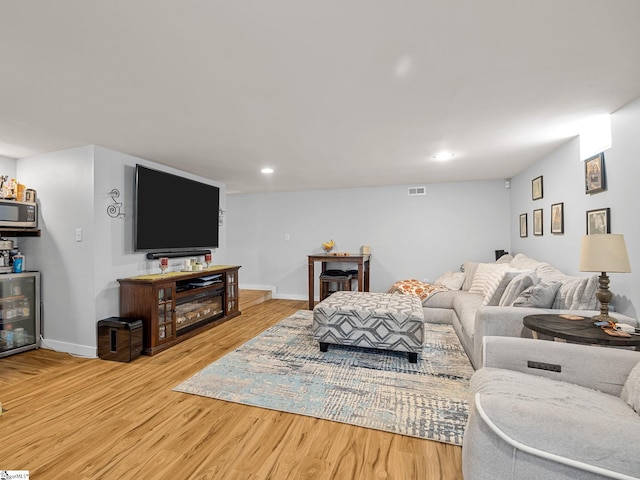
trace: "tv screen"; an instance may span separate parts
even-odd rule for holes
[[[200,248],[217,248],[219,244],[218,217],[219,205],[219,188],[217,187],[139,165],[136,165],[135,184],[135,198],[134,247],[136,251],[176,251]]]

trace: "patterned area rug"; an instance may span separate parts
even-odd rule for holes
[[[409,362],[406,353],[330,345],[328,353],[320,353],[318,343],[311,338],[312,312],[302,309],[205,368],[190,379],[177,386],[174,390],[249,405],[325,419],[389,432],[461,445],[468,412],[469,380],[473,370],[453,329],[450,325],[425,324],[426,345],[416,365]]]

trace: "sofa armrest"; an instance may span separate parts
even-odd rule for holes
[[[482,364],[483,338],[487,336],[521,337],[532,338],[532,333],[528,328],[524,327],[523,318],[528,315],[541,314],[571,314],[589,317],[597,315],[600,311],[586,310],[565,310],[534,308],[488,306],[483,306],[478,309],[475,317],[473,341],[474,345],[474,357],[471,361],[477,370]],[[631,317],[616,313],[611,313],[612,317],[621,322],[637,326],[639,321]]]
[[[484,340],[484,366],[511,370],[567,382],[598,390],[608,394],[619,396],[622,388],[630,372],[640,361],[640,352],[624,349],[520,338],[486,336]],[[529,367],[529,361],[560,366],[560,372]]]

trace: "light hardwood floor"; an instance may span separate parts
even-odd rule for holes
[[[44,349],[24,353],[0,359],[0,400],[6,412],[0,417],[0,469],[29,470],[33,479],[405,479],[461,479],[461,448],[454,446],[306,417],[226,402],[172,391],[175,386],[212,362],[285,317],[307,306],[305,301],[269,300],[243,312],[241,316],[198,335],[153,357],[143,356],[130,363],[78,358]]]

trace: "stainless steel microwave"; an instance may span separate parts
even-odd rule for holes
[[[37,227],[37,205],[34,203],[19,202],[17,201],[0,199],[0,226],[5,227],[12,227],[33,228]]]

